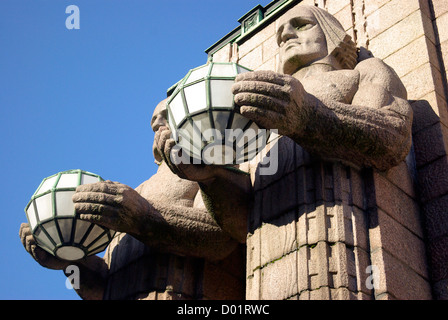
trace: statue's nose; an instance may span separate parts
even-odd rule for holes
[[[283,27],[280,38],[281,38],[281,43],[285,43],[289,40],[292,39],[297,38],[297,36],[296,29],[289,23],[288,23],[283,26]]]
[[[154,132],[157,132],[160,127],[162,126],[166,126],[167,124],[167,123],[166,119],[161,116],[157,116],[156,120],[153,122],[152,127],[152,128]]]

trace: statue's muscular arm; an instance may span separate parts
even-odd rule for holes
[[[245,243],[247,234],[247,219],[252,200],[252,187],[250,177],[246,170],[242,170],[236,167],[226,167],[220,166],[184,163],[181,161],[176,161],[176,166],[171,160],[172,157],[176,157],[176,153],[172,153],[175,142],[171,136],[171,132],[167,126],[157,132],[155,139],[160,154],[173,172],[181,178],[198,182],[200,189],[200,201],[206,208],[208,218],[212,218],[222,229],[234,239],[241,243]]]
[[[406,91],[395,73],[379,59],[372,58],[359,63],[353,74],[358,78],[356,91],[350,103],[334,100],[329,97],[321,98],[317,87],[312,94],[307,92],[300,81],[291,76],[268,71],[246,73],[239,76],[233,88],[235,100],[241,107],[241,113],[266,128],[278,129],[280,134],[288,136],[309,151],[325,157],[345,160],[359,166],[372,166],[384,171],[399,163],[409,152],[411,141],[412,110],[406,98]]]
[[[164,251],[177,254],[205,258],[209,260],[219,260],[224,258],[234,250],[237,243],[215,223],[205,208],[191,207],[174,202],[158,201],[144,197],[139,193],[148,188],[156,188],[160,186],[152,184],[149,179],[135,190],[121,183],[108,181],[94,184],[79,186],[73,198],[75,205],[75,209],[82,219],[96,223],[117,231],[127,233],[148,246]]]
[[[381,170],[386,170],[396,165],[405,158],[409,152],[411,144],[412,110],[407,98],[407,93],[398,76],[386,65],[379,59],[371,58],[357,65],[354,72],[359,72],[359,86],[350,104],[328,100],[320,100],[314,96],[311,105],[313,109],[309,121],[321,123],[321,134],[314,140],[309,127],[299,133],[296,139],[311,150],[315,150],[325,156],[345,159],[359,166],[372,166]],[[320,142],[321,150],[314,147]],[[324,139],[319,139],[322,135]]]

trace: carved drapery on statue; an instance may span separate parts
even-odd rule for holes
[[[359,170],[337,162],[323,161],[312,157],[302,148],[285,136],[276,141],[279,154],[279,172],[272,176],[258,176],[257,164],[251,167],[254,184],[254,207],[249,220],[249,234],[247,242],[247,290],[246,295],[248,299],[367,299],[371,297],[371,287],[366,287],[366,269],[371,264],[369,252],[367,198],[365,192],[365,179],[369,172]]]

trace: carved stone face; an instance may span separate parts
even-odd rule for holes
[[[277,38],[277,42],[280,48],[280,53],[281,67],[280,71],[286,74],[292,74],[300,69],[326,57],[328,54],[327,44],[325,35],[317,20],[311,10],[306,7],[298,6],[281,17],[278,21]]]
[[[166,103],[168,99],[168,98],[159,103],[156,107],[153,113],[151,120],[151,127],[154,132],[157,132],[161,126],[168,126],[167,117]],[[159,164],[162,162],[162,158],[160,154],[158,152],[157,147],[155,141],[153,143],[153,154],[157,164]]]
[[[167,126],[167,116],[166,103],[167,99],[166,99],[162,101],[156,106],[151,119],[151,127],[154,132],[158,132],[156,131],[162,126]]]

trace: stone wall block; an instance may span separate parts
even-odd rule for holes
[[[417,202],[381,175],[375,172],[374,176],[374,180],[376,196],[376,202],[378,207],[388,213],[394,219],[420,237],[423,238],[423,230],[421,224],[421,219],[420,208]]]
[[[425,220],[425,225],[427,232],[428,241],[432,241],[442,236],[448,235],[448,194],[439,198],[437,198],[428,202],[423,205],[423,209]]]
[[[261,228],[261,256],[260,265],[262,266],[276,260],[281,258],[297,249],[296,224],[296,211],[291,211],[272,221],[264,224]]]
[[[442,196],[448,193],[448,160],[446,156],[441,158],[420,168],[418,176],[419,184],[419,188],[421,197],[421,201],[424,203]]]
[[[270,263],[260,270],[261,274],[261,286],[260,291],[261,293],[260,298],[264,300],[273,300],[271,299],[279,300],[286,299],[298,294],[297,287],[298,289],[297,278],[297,251],[294,252]]]

